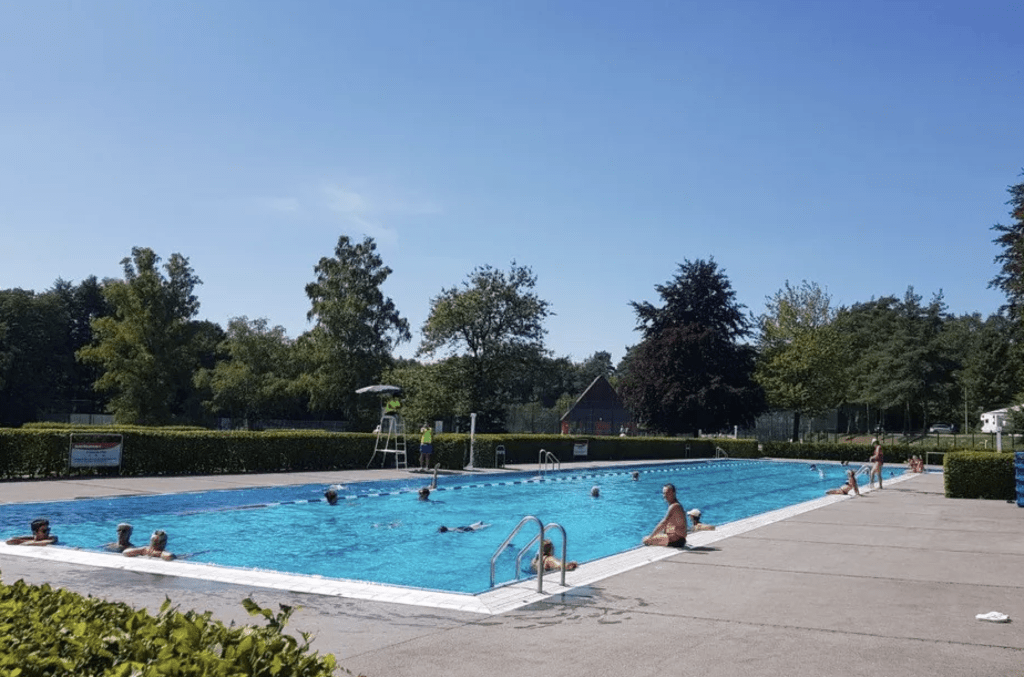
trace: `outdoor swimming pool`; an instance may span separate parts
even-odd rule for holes
[[[169,549],[177,553],[198,552],[191,560],[225,566],[296,573],[476,594],[490,588],[490,556],[526,514],[563,525],[568,533],[568,557],[584,563],[634,548],[666,511],[660,490],[665,482],[675,483],[684,508],[701,508],[705,523],[723,524],[823,496],[825,490],[842,484],[846,468],[835,464],[817,464],[817,471],[802,463],[736,460],[723,460],[549,472],[540,480],[533,472],[442,477],[430,501],[418,501],[416,491],[430,481],[423,475],[387,482],[359,482],[341,488],[339,505],[330,506],[321,498],[326,484],[41,503],[0,505],[0,536],[25,533],[29,521],[45,515],[64,546],[93,550],[114,539],[116,523],[128,520],[135,526],[134,544],[144,545],[154,528],[170,533]],[[501,584],[515,579],[515,549],[506,549],[497,562],[496,581]],[[480,531],[439,533],[438,526],[456,527],[478,521],[492,525]],[[523,546],[537,531],[527,526],[513,542]],[[589,494],[595,484],[602,492],[598,499]],[[639,482],[630,478],[633,470],[639,471]]]

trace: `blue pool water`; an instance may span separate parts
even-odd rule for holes
[[[197,553],[191,560],[221,565],[317,575],[475,594],[490,589],[490,557],[526,514],[563,525],[568,535],[568,557],[582,563],[635,548],[666,512],[660,486],[672,481],[685,509],[700,508],[705,524],[723,524],[823,496],[825,490],[843,484],[845,468],[837,464],[817,464],[820,473],[801,463],[737,460],[720,461],[548,472],[542,480],[532,473],[443,477],[428,501],[418,501],[416,491],[430,481],[424,476],[388,482],[358,482],[339,489],[340,502],[332,507],[322,499],[325,484],[84,500],[69,502],[0,505],[0,537],[26,533],[30,520],[45,515],[64,546],[97,549],[115,539],[115,524],[126,520],[134,525],[133,543],[145,546],[153,529],[164,529],[170,535],[168,549],[176,553]],[[495,582],[501,584],[515,579],[515,551],[508,549],[498,558]],[[479,521],[492,525],[479,531],[438,533],[439,525],[454,527]],[[512,543],[521,547],[537,532],[528,526]],[[600,486],[600,497],[592,498],[590,490]],[[633,470],[640,471],[639,482],[630,477]],[[561,537],[553,537],[558,551]]]

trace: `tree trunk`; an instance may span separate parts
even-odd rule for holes
[[[795,411],[793,417],[793,421],[792,442],[799,442],[800,411]]]

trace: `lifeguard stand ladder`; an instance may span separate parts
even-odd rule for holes
[[[406,441],[403,421],[397,414],[383,414],[377,432],[374,452],[367,467],[371,466],[378,452],[382,455],[381,467],[384,466],[388,454],[395,454],[395,467],[401,469],[407,469]]]

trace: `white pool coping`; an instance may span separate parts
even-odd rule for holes
[[[11,546],[0,542],[0,554],[33,558],[61,563],[181,577],[230,584],[371,601],[455,610],[488,615],[501,614],[666,558],[685,555],[686,550],[664,547],[641,547],[580,565],[576,570],[566,573],[566,586],[561,586],[561,572],[548,572],[544,578],[544,592],[537,592],[537,579],[531,578],[474,595],[398,586],[361,581],[196,563],[145,558],[128,558],[115,554],[55,546],[41,547]],[[713,531],[692,532],[687,539],[688,549],[706,546],[800,514],[842,501],[855,500],[855,496],[830,495],[722,525]],[[916,476],[907,473],[884,479],[886,484],[896,484]],[[871,493],[871,487],[861,487],[861,493]]]

